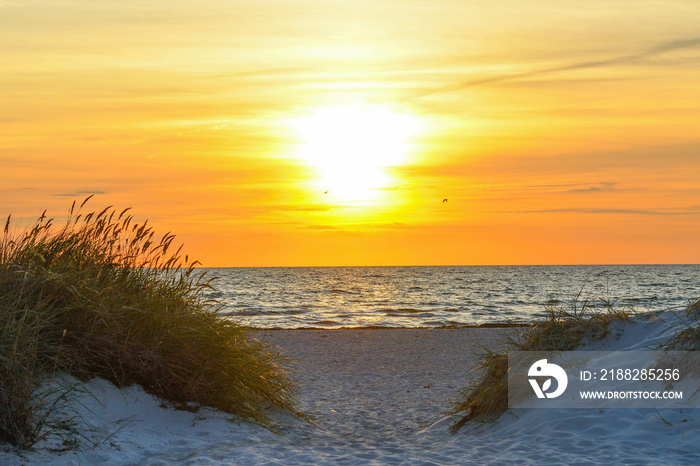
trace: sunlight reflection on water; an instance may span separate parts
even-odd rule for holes
[[[436,327],[447,325],[524,322],[545,314],[545,304],[570,303],[581,290],[581,299],[596,301],[603,298],[615,301],[615,308],[632,308],[642,311],[684,307],[700,295],[697,279],[700,265],[629,265],[625,266],[548,266],[370,267],[238,268],[205,269],[211,274],[220,277],[214,284],[218,292],[209,295],[221,303],[223,314],[257,328],[337,328],[367,326],[392,327]]]

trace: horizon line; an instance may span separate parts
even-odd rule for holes
[[[204,269],[241,268],[248,268],[252,269],[257,268],[358,268],[385,267],[389,268],[404,267],[559,267],[594,266],[598,267],[605,266],[700,266],[700,263],[571,263],[565,264],[560,264],[454,264],[432,265],[422,265],[418,264],[410,265],[313,265],[270,265],[248,266],[237,266],[233,265],[221,266],[200,266],[196,268]]]

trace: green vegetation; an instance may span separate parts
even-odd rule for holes
[[[469,421],[485,421],[494,420],[506,411],[508,403],[508,351],[569,351],[574,349],[585,340],[594,341],[605,337],[609,332],[609,323],[614,320],[629,320],[631,311],[615,310],[611,301],[603,300],[605,310],[597,311],[589,301],[580,301],[580,292],[568,308],[549,306],[547,317],[516,336],[508,335],[504,352],[485,351],[481,362],[474,370],[481,373],[480,379],[467,387],[462,391],[463,400],[455,405],[452,410],[453,414],[463,415],[451,428],[455,433]]]
[[[111,206],[99,212],[79,213],[88,198],[76,211],[74,202],[64,226],[56,227],[53,220],[42,215],[33,227],[24,232],[12,234],[9,216],[0,242],[0,441],[27,448],[40,439],[47,408],[36,395],[41,384],[56,374],[66,373],[83,380],[101,376],[120,387],[138,383],[148,392],[182,408],[191,402],[216,408],[267,427],[273,427],[264,410],[271,407],[294,412],[295,388],[280,364],[279,356],[274,356],[264,344],[250,337],[240,325],[218,315],[218,303],[207,300],[204,293],[211,286],[211,280],[194,268],[198,263],[181,256],[181,248],[172,252],[173,235],[156,236],[146,223],[136,224],[126,210],[117,213]]]
[[[682,317],[685,323],[685,328],[677,333],[662,349],[672,351],[700,351],[700,300],[689,306],[683,313]]]

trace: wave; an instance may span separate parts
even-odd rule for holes
[[[414,318],[420,318],[433,317],[434,315],[433,313],[426,311],[414,311],[406,313],[403,313],[399,311],[391,311],[391,310],[387,312],[386,311],[385,316],[393,317]]]
[[[314,325],[318,325],[326,327],[333,326],[339,326],[343,325],[339,322],[331,320],[323,320],[321,321],[313,321],[312,324]]]
[[[358,291],[354,291],[339,289],[335,288],[328,291],[329,293],[338,294],[354,294],[352,295],[362,294]]]
[[[405,313],[422,313],[427,312],[427,311],[423,309],[407,308],[386,308],[384,309],[380,309],[379,312],[390,313],[394,314]]]

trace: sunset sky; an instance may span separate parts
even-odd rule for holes
[[[87,207],[132,207],[137,220],[149,219],[159,232],[172,231],[205,266],[700,263],[700,4],[695,0],[622,1],[538,0],[529,1],[411,0],[282,0],[190,1],[0,0],[0,216],[11,214],[17,225],[27,225],[45,209],[55,217],[65,216],[72,201],[94,194]]]

